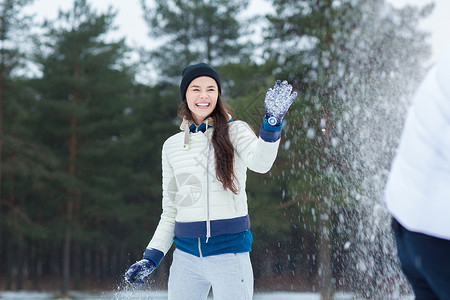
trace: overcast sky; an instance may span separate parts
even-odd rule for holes
[[[422,22],[421,26],[424,29],[431,32],[432,36],[430,41],[432,45],[433,49],[433,56],[432,61],[435,61],[439,56],[446,48],[450,47],[450,0],[435,0],[435,7],[432,14]],[[434,2],[431,0],[388,0],[396,7],[401,7],[405,5],[409,5],[422,6],[427,3]]]
[[[148,35],[148,27],[144,22],[142,16],[142,11],[140,5],[140,0],[90,0],[89,2],[100,12],[106,11],[107,7],[110,5],[118,10],[118,14],[115,20],[116,24],[120,29],[111,35],[112,38],[120,38],[125,36],[128,43],[132,46],[143,46],[150,49],[151,41]],[[431,60],[434,61],[446,47],[450,46],[450,0],[435,0],[436,6],[431,16],[424,20],[421,24],[422,28],[432,33],[431,42],[433,49],[433,56]],[[68,10],[72,5],[73,1],[49,0],[35,0],[30,10],[36,13],[39,19],[53,19],[57,17],[57,13],[59,9]],[[264,0],[251,0],[251,4],[248,10],[251,13],[264,13],[269,11],[270,7],[269,3]],[[396,7],[400,7],[408,4],[421,6],[433,0],[388,0]]]

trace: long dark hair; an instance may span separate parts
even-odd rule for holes
[[[215,160],[216,177],[222,184],[224,189],[228,189],[235,194],[239,193],[238,183],[234,171],[234,148],[231,142],[229,132],[229,109],[222,99],[220,94],[219,94],[215,108],[209,116],[213,121],[214,128],[212,138],[212,143],[214,148]],[[182,119],[186,119],[191,122],[195,121],[185,99],[180,105],[178,111],[178,117]]]

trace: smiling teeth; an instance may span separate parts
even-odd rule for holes
[[[200,104],[201,103],[197,104],[197,106],[206,107],[210,105],[208,104],[204,104],[202,103]]]

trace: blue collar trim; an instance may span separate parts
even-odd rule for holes
[[[205,123],[201,123],[198,127],[194,124],[190,125],[189,130],[189,131],[193,133],[201,131],[201,132],[205,132],[207,128]],[[230,118],[229,122],[233,122],[233,120],[234,119]],[[214,126],[208,125],[208,129],[209,128]]]

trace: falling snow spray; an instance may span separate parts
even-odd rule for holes
[[[152,279],[150,274],[150,278],[147,278],[144,284],[140,285],[126,283],[124,277],[117,285],[114,291],[102,293],[102,298],[108,299],[119,300],[160,300],[167,299],[167,291],[154,290],[155,280],[156,279]]]
[[[425,60],[430,54],[423,37],[413,30],[399,31],[401,19],[392,18],[388,10],[377,11],[369,2],[365,8],[367,17],[363,17],[357,25],[353,26],[350,36],[334,37],[337,42],[311,60],[312,69],[319,70],[310,79],[310,83],[325,77],[328,85],[314,95],[310,95],[303,98],[322,98],[318,100],[311,100],[312,113],[316,118],[320,113],[314,114],[314,110],[323,112],[319,120],[309,121],[308,111],[290,117],[291,124],[286,126],[288,130],[301,134],[321,145],[321,155],[330,157],[328,166],[320,162],[307,162],[322,169],[320,172],[330,178],[326,191],[320,199],[322,211],[302,211],[301,215],[309,213],[317,217],[318,230],[317,238],[320,249],[321,238],[330,239],[329,252],[330,260],[341,261],[340,277],[335,279],[336,269],[324,274],[327,269],[318,263],[319,287],[313,287],[314,291],[322,290],[320,277],[330,276],[330,280],[323,285],[333,285],[336,290],[344,290],[363,298],[383,298],[396,299],[411,295],[411,289],[400,269],[391,228],[391,218],[384,205],[383,190],[398,143],[406,113],[418,84],[425,73]],[[291,133],[287,148],[302,142]],[[304,163],[300,160],[299,167],[293,165],[301,174]],[[339,194],[340,202],[335,201],[335,194]],[[285,175],[285,180],[294,179]],[[337,237],[330,237],[332,231]],[[416,36],[409,36],[413,31]],[[306,82],[303,77],[299,82]],[[291,198],[298,196],[291,194]]]
[[[360,27],[355,29],[351,38],[334,53],[349,56],[345,66],[336,66],[337,81],[341,82],[340,87],[335,90],[329,101],[338,101],[339,115],[320,120],[321,128],[331,131],[329,147],[334,156],[339,158],[345,167],[337,171],[329,171],[348,184],[340,186],[342,196],[351,208],[347,214],[339,213],[336,233],[340,232],[347,238],[334,248],[339,254],[347,258],[346,281],[342,286],[348,288],[350,292],[365,298],[390,298],[397,299],[411,294],[410,286],[400,270],[394,241],[391,229],[391,218],[384,205],[383,190],[398,143],[406,113],[418,84],[425,72],[423,60],[428,56],[427,49],[419,47],[413,50],[400,41],[389,45],[385,44],[386,35],[376,33],[369,22],[363,22]],[[331,203],[327,203],[329,211],[340,211]],[[331,118],[333,123],[329,129],[327,123]],[[335,282],[335,286],[339,289],[340,284]]]

